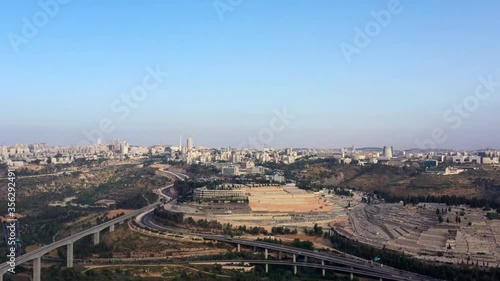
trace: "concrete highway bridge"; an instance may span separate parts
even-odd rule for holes
[[[242,246],[253,247],[255,252],[258,248],[264,250],[265,261],[230,261],[233,262],[246,262],[252,264],[264,264],[268,272],[268,264],[293,266],[296,275],[298,267],[321,268],[324,276],[326,270],[350,275],[352,280],[353,275],[374,278],[381,280],[393,280],[397,281],[406,280],[437,280],[432,278],[400,270],[394,268],[371,264],[371,262],[366,260],[349,258],[338,255],[307,250],[276,244],[258,241],[251,241],[240,239],[235,239],[223,236],[202,234],[187,233],[177,230],[178,233],[194,235],[209,241],[221,242],[235,245],[240,252]],[[121,224],[126,220],[138,217],[139,223],[148,228],[152,228],[159,231],[172,231],[172,229],[156,225],[151,220],[152,216],[151,213],[156,207],[165,203],[163,198],[157,202],[126,215],[114,219],[37,249],[16,258],[15,265],[19,265],[29,262],[33,262],[33,281],[41,281],[41,258],[51,251],[61,247],[67,247],[67,267],[73,267],[73,244],[77,241],[88,236],[92,236],[94,245],[100,243],[100,232],[107,229],[112,232],[117,224]],[[0,265],[0,281],[3,281],[4,274],[7,273],[10,267],[9,263],[4,263]],[[268,259],[269,255],[269,251],[275,251],[279,255],[279,260]],[[184,180],[189,177],[181,174],[164,171],[175,176],[180,180]],[[292,255],[291,261],[281,259],[283,254]],[[297,260],[298,257],[303,257],[303,262]]]
[[[152,212],[140,215],[136,221],[144,227],[158,231],[165,232],[173,232],[185,235],[191,235],[203,238],[204,240],[232,244],[236,247],[239,253],[242,246],[253,248],[253,252],[263,251],[266,262],[261,263],[266,265],[266,273],[269,269],[268,264],[279,264],[292,266],[296,275],[299,267],[321,268],[323,276],[326,274],[326,270],[350,275],[352,281],[355,276],[375,278],[381,280],[412,280],[433,281],[438,280],[433,278],[385,266],[378,264],[374,264],[370,261],[358,258],[355,259],[329,253],[307,250],[284,245],[260,241],[252,241],[227,237],[218,235],[198,234],[190,233],[169,227],[160,226],[151,221],[152,217]],[[274,260],[268,259],[270,251],[277,253],[278,260]],[[291,260],[283,260],[285,255],[291,256]],[[251,264],[256,262],[247,261]],[[298,260],[302,258],[303,263]]]
[[[205,264],[210,263],[223,265],[232,263],[233,265],[242,264],[265,265],[266,269],[266,272],[268,272],[268,265],[275,265],[290,266],[294,268],[294,273],[297,274],[297,267],[304,267],[322,269],[322,275],[326,277],[326,270],[350,276],[351,281],[354,279],[354,275],[383,280],[410,280],[400,276],[388,276],[385,274],[376,273],[369,271],[345,267],[321,264],[302,262],[297,262],[278,260],[224,260],[219,260],[217,261],[205,261],[189,262],[187,263],[192,265],[201,264]]]
[[[63,247],[67,247],[67,267],[73,267],[73,246],[76,241],[88,236],[92,236],[94,246],[100,243],[100,232],[108,228],[110,232],[113,232],[117,224],[121,224],[125,221],[144,213],[148,213],[155,209],[158,206],[164,203],[164,198],[162,198],[157,202],[145,207],[123,216],[114,219],[83,231],[50,244],[18,257],[16,257],[15,266],[29,262],[33,262],[33,281],[41,281],[41,258],[48,253],[58,248]],[[3,276],[11,267],[11,263],[4,263],[0,265],[0,281],[3,281]],[[164,170],[161,171],[180,180],[185,180],[189,178],[187,175],[185,175]],[[171,184],[164,189],[172,187]]]
[[[88,236],[92,236],[94,246],[100,243],[100,232],[108,228],[110,232],[114,231],[116,225],[121,224],[126,220],[133,218],[143,213],[152,211],[157,206],[164,203],[160,201],[143,208],[142,208],[131,213],[111,220],[60,240],[25,254],[16,258],[15,265],[20,265],[29,262],[33,262],[33,281],[41,281],[41,258],[49,252],[61,247],[67,247],[67,267],[73,267],[73,244],[77,241]],[[4,263],[0,265],[0,281],[3,281],[4,274],[8,272],[10,265],[9,263]]]

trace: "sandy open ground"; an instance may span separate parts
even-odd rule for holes
[[[115,210],[112,210],[108,212],[107,217],[109,219],[111,219],[117,215],[123,213],[126,215],[131,213],[135,211],[136,210],[119,209]]]
[[[249,204],[253,212],[302,212],[300,213],[309,212],[328,212],[333,210],[333,206],[327,205],[324,198],[300,189],[294,186],[268,186],[264,187],[246,188],[242,189],[245,193],[249,193]]]

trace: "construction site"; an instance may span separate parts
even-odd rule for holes
[[[298,228],[311,227],[315,224],[326,227],[333,221],[348,221],[348,215],[347,207],[350,203],[354,207],[360,200],[360,195],[348,196],[337,196],[324,191],[318,192],[309,192],[292,185],[240,185],[234,188],[247,196],[247,203],[236,203],[190,202],[175,206],[175,210],[183,212],[187,217],[191,216],[195,219],[217,220],[222,223],[230,223],[236,225],[258,226],[270,229],[274,226],[282,226],[292,228]]]
[[[374,247],[398,251],[422,259],[451,264],[465,263],[491,267],[500,266],[500,220],[487,220],[485,211],[464,206],[453,207],[434,203],[421,203],[417,205],[391,204],[368,204],[362,202],[363,193],[353,191],[352,196],[340,196],[326,190],[315,192],[306,191],[292,185],[258,186],[240,185],[235,188],[249,199],[245,203],[221,202],[189,202],[174,206],[175,210],[180,211],[196,220],[200,219],[215,220],[221,223],[229,223],[235,226],[259,226],[269,230],[273,227],[280,226],[298,230],[312,227],[315,223],[327,230],[332,228],[338,233],[349,238]],[[439,209],[439,214],[435,213]]]

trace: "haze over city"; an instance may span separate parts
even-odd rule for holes
[[[50,144],[73,145],[85,138],[83,131],[96,129],[103,118],[109,118],[115,127],[104,139],[126,139],[135,144],[177,144],[180,135],[195,137],[204,146],[233,147],[267,127],[276,110],[286,109],[295,118],[267,144],[274,147],[310,147],[381,146],[389,144],[402,149],[417,147],[417,142],[431,137],[434,128],[442,128],[447,140],[436,145],[441,148],[476,149],[499,146],[500,134],[497,113],[500,100],[500,65],[498,33],[500,4],[496,1],[455,1],[452,6],[447,2],[402,1],[387,23],[361,48],[355,44],[356,28],[362,30],[377,18],[372,14],[387,9],[388,1],[353,2],[337,1],[244,1],[229,10],[217,10],[213,1],[150,1],[149,6],[138,2],[71,1],[63,6],[41,27],[33,23],[32,16],[42,9],[37,2],[1,1],[0,33],[4,39],[0,41],[0,97],[2,101],[0,144],[45,142]],[[124,119],[115,108],[126,103],[113,104],[124,95],[129,95],[148,73],[148,67],[169,73],[134,106]],[[461,116],[453,107],[474,95],[481,76],[490,81],[490,95]],[[24,16],[38,29],[32,38],[23,37]],[[345,56],[345,44],[358,48],[356,53]],[[447,120],[442,116],[451,109]]]
[[[500,281],[500,68],[500,1],[326,0],[45,0],[27,1],[0,0],[0,191],[0,281],[218,281],[223,280],[254,281]]]

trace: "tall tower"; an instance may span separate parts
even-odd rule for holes
[[[129,153],[129,146],[128,142],[124,141],[122,142],[121,142],[120,146],[120,150],[121,154],[124,154],[125,155]]]
[[[388,158],[392,158],[393,156],[393,147],[391,146],[384,146],[383,151],[383,153],[384,157]]]
[[[182,135],[180,136],[179,145],[179,151],[182,151]]]
[[[192,150],[194,146],[193,145],[193,140],[190,136],[187,140],[187,148],[188,150]]]

